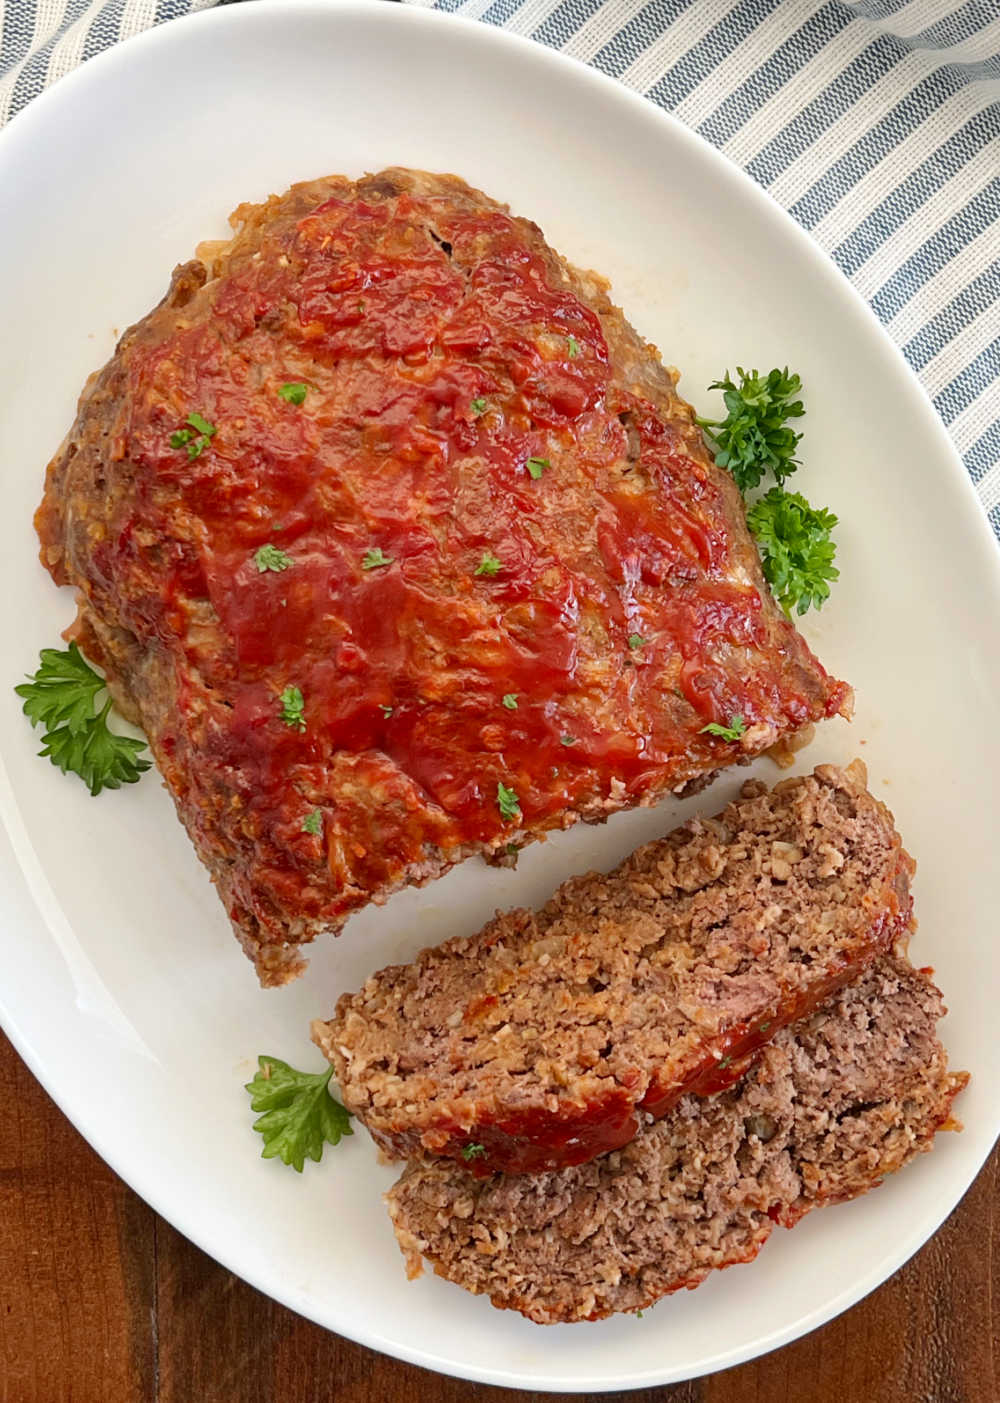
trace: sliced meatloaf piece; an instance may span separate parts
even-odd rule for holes
[[[887,957],[798,1025],[779,1032],[740,1085],[708,1100],[687,1095],[662,1121],[646,1123],[630,1144],[588,1164],[533,1176],[498,1176],[478,1181],[452,1161],[411,1164],[387,1196],[389,1211],[411,1275],[419,1274],[423,1257],[446,1279],[543,1324],[595,1319],[648,1306],[670,1291],[698,1286],[712,1269],[752,1260],[777,1223],[790,1227],[814,1207],[860,1196],[931,1144],[936,1131],[949,1126],[952,1102],[968,1077],[950,1074],[934,1025],[943,1012],[939,993],[925,973]]]
[[[671,372],[610,302],[601,278],[574,270],[546,244],[538,228],[454,177],[394,169],[356,181],[330,176],[235,212],[236,237],[177,270],[166,300],[124,335],[112,360],[85,389],[73,429],[50,466],[37,522],[45,566],[80,595],[77,640],[106,671],[117,702],[143,728],[184,823],[264,984],[282,983],[302,969],[301,945],[399,887],[433,878],[470,853],[500,858],[547,831],[659,798],[851,706],[849,688],[827,675],[768,591],[733,480],[714,464]],[[732,743],[704,730],[740,715],[747,729]]]
[[[593,874],[566,883],[540,913],[521,909],[498,916],[477,935],[425,950],[414,963],[374,974],[358,994],[342,996],[332,1021],[314,1025],[313,1036],[335,1066],[346,1106],[364,1122],[385,1152],[401,1159],[421,1152],[462,1158],[475,1173],[528,1172],[582,1162],[633,1138],[642,1109],[660,1117],[690,1090],[706,1095],[739,1078],[755,1050],[865,968],[909,927],[911,868],[889,812],[864,787],[863,768],[821,767],[813,775],[780,782],[771,792],[753,781],[716,819],[696,820],[639,850],[608,876]]]

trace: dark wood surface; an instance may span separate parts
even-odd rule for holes
[[[166,1224],[108,1169],[64,1118],[0,1034],[0,1403],[479,1403],[541,1403],[564,1396],[497,1389],[444,1378],[373,1354],[293,1315],[226,1272]],[[853,1310],[807,1338],[748,1365],[687,1384],[602,1397],[654,1403],[1000,1403],[1000,1321],[993,1301],[1000,1283],[1000,1160],[996,1151],[965,1199],[930,1243],[896,1276]]]

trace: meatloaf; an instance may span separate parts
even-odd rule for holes
[[[165,300],[124,335],[112,359],[85,389],[73,428],[51,464],[37,521],[45,566],[80,597],[74,637],[106,671],[117,704],[142,727],[192,840],[263,983],[280,984],[302,969],[301,944],[405,884],[425,882],[473,852],[502,859],[545,831],[657,799],[851,706],[849,688],[826,674],[767,590],[734,483],[712,461],[671,373],[610,302],[601,278],[572,269],[529,223],[454,177],[390,169],[363,179],[323,178],[234,212],[235,237],[177,269]],[[705,731],[740,716],[746,729],[734,742]]]
[[[911,867],[888,810],[864,788],[862,766],[845,771],[827,765],[769,790],[755,781],[715,819],[697,820],[640,849],[608,876],[593,873],[566,883],[540,912],[519,909],[496,917],[478,935],[425,950],[413,964],[381,970],[356,994],[342,996],[332,1021],[314,1024],[313,1036],[335,1067],[345,1103],[392,1158],[425,1153],[461,1158],[475,1173],[535,1171],[583,1162],[634,1137],[642,1110],[661,1117],[687,1092],[711,1093],[739,1078],[756,1049],[864,969],[906,931],[911,918]]]
[[[687,1095],[664,1120],[646,1123],[630,1145],[584,1165],[530,1177],[502,1175],[478,1181],[450,1160],[410,1164],[386,1200],[411,1276],[419,1273],[424,1256],[439,1275],[541,1324],[589,1320],[648,1306],[667,1293],[699,1285],[711,1270],[752,1260],[777,1223],[790,1227],[812,1208],[861,1195],[931,1144],[936,1131],[949,1127],[952,1101],[968,1078],[950,1073],[934,1027],[944,1008],[927,974],[890,957],[876,965],[797,1026],[778,1033],[741,1085],[708,1100]]]

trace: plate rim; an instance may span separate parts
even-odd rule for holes
[[[258,0],[252,5],[220,5],[171,19],[115,44],[71,71],[14,115],[0,134],[0,170],[17,143],[30,142],[39,110],[47,117],[59,101],[71,112],[78,92],[85,94],[117,67],[126,68],[135,54],[158,47],[178,27],[266,24],[274,11],[288,20],[295,12],[394,25],[418,25],[459,28],[480,42],[506,50],[517,60],[571,70],[610,103],[616,102],[661,124],[672,140],[688,144],[717,180],[730,182],[738,200],[752,200],[765,217],[782,225],[809,259],[809,277],[825,279],[844,307],[866,322],[895,368],[900,389],[919,410],[939,457],[946,457],[962,485],[949,501],[949,511],[964,513],[960,531],[979,558],[976,567],[1000,600],[1000,553],[972,481],[923,384],[864,298],[811,235],[747,172],[691,128],[641,94],[578,59],[475,18],[409,4],[372,4],[370,0]],[[322,1327],[378,1352],[453,1377],[501,1386],[548,1392],[600,1393],[654,1387],[701,1377],[755,1359],[817,1329],[869,1295],[905,1263],[941,1226],[976,1178],[990,1152],[989,1144],[969,1173],[959,1198],[934,1228],[916,1227],[833,1299],[745,1346],[722,1350],[694,1370],[653,1369],[594,1384],[574,1376],[545,1377],[493,1367],[471,1370],[428,1349],[410,1348],[373,1329],[365,1331],[333,1326],[290,1285],[270,1280],[232,1260],[233,1253],[208,1240],[208,1233],[183,1224],[181,1202],[164,1207],[159,1187],[146,1184],[142,1165],[122,1167],[126,1145],[109,1146],[100,1130],[90,1126],[86,1105],[68,1105],[44,1072],[43,1054],[24,1033],[0,986],[0,1024],[33,1075],[63,1113],[109,1167],[156,1212],[215,1261],[259,1291]],[[14,876],[24,884],[26,901],[45,921],[28,868],[35,863],[46,880],[23,821],[12,784],[0,756],[0,810],[10,841]],[[1000,1131],[1000,1106],[994,1131]]]

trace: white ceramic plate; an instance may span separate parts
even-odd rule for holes
[[[1000,768],[1000,570],[963,470],[922,392],[861,301],[790,220],[719,155],[643,101],[584,67],[485,27],[393,5],[299,3],[224,8],[160,28],[86,65],[18,117],[0,141],[0,379],[4,530],[0,567],[4,677],[0,695],[0,749],[4,761],[0,1007],[5,1028],[48,1089],[102,1155],[163,1215],[232,1270],[300,1312],[358,1341],[432,1368],[505,1385],[593,1392],[667,1382],[732,1365],[811,1330],[882,1282],[941,1222],[973,1178],[997,1133],[1000,1042],[996,1037],[995,787]],[[560,251],[609,275],[630,319],[684,369],[682,391],[706,404],[705,386],[727,366],[792,364],[808,386],[803,490],[838,513],[842,583],[806,633],[828,666],[857,685],[857,721],[828,724],[802,764],[863,756],[919,862],[917,960],[935,965],[952,1011],[944,1030],[956,1064],[974,1072],[959,1110],[968,1127],[865,1201],[827,1211],[772,1239],[757,1262],[661,1303],[651,1314],[585,1326],[539,1328],[431,1277],[408,1285],[379,1194],[393,1179],[362,1132],[302,1175],[261,1158],[243,1089],[259,1051],[318,1067],[307,1024],[372,970],[445,936],[475,929],[498,906],[543,900],[561,878],[592,865],[608,866],[695,807],[674,804],[562,835],[525,853],[515,874],[470,861],[443,881],[354,918],[342,939],[318,943],[307,976],[287,989],[262,993],[156,780],[93,801],[79,783],[35,759],[36,742],[10,688],[73,615],[71,599],[42,573],[30,524],[46,461],[69,424],[83,379],[112,352],[114,333],[158,301],[171,270],[202,238],[223,235],[229,208],[319,173],[358,173],[392,163],[455,171],[539,222]],[[725,777],[698,804],[722,805],[737,783]]]

